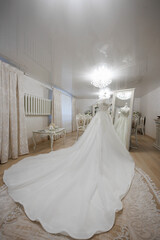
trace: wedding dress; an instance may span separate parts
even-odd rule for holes
[[[79,239],[88,239],[96,233],[104,232],[111,229],[115,220],[115,213],[123,208],[121,200],[127,192],[130,186],[134,173],[134,163],[129,153],[120,141],[115,131],[109,115],[102,107],[91,121],[83,135],[79,139],[72,147],[40,155],[28,157],[22,160],[4,172],[4,181],[8,187],[8,191],[11,197],[17,202],[22,204],[27,215],[31,220],[40,222],[44,229],[50,233],[61,233]]]
[[[124,145],[125,147],[127,144],[127,140],[128,124],[128,118],[130,110],[130,108],[126,105],[120,109],[120,111],[117,121],[116,120],[114,127],[115,125],[115,129],[119,137]]]

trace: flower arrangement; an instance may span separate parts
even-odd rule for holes
[[[85,111],[85,115],[92,115],[91,111],[90,110],[86,110],[88,111]]]
[[[55,125],[56,124],[52,123],[50,124],[48,129],[51,131],[55,130]]]

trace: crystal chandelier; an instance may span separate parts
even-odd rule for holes
[[[119,98],[121,100],[126,100],[130,99],[131,95],[131,92],[129,91],[125,91],[123,92],[118,92],[117,94],[117,98]]]
[[[98,88],[104,88],[109,85],[112,81],[109,75],[109,73],[107,69],[103,66],[102,66],[98,68],[94,71],[92,78],[94,79],[91,82],[91,84]]]

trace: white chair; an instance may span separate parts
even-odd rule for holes
[[[86,127],[85,126],[86,119],[85,119],[84,115],[80,114],[78,114],[76,115],[76,119],[77,133],[77,139],[78,141],[79,133],[80,132],[84,132]]]
[[[85,128],[88,126],[92,119],[92,116],[88,114],[86,114],[85,116],[84,114],[85,120]]]
[[[79,132],[84,132],[87,127],[92,119],[92,118],[93,117],[88,114],[80,114],[80,113],[76,115],[76,119],[77,131],[77,140],[79,136]]]
[[[134,135],[135,136],[136,146],[137,147],[134,147],[131,145],[132,148],[137,148],[138,146],[137,131],[137,129],[139,121],[139,117],[135,115],[132,120],[132,126],[131,135]]]
[[[140,130],[140,131],[144,136],[145,134],[145,127],[146,117],[140,117],[138,126],[137,127],[137,131]]]

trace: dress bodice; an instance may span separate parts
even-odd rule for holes
[[[98,103],[98,111],[107,111],[110,106],[111,105],[103,102],[102,103]]]
[[[122,107],[120,110],[121,116],[128,117],[129,116],[130,108],[128,107]]]

